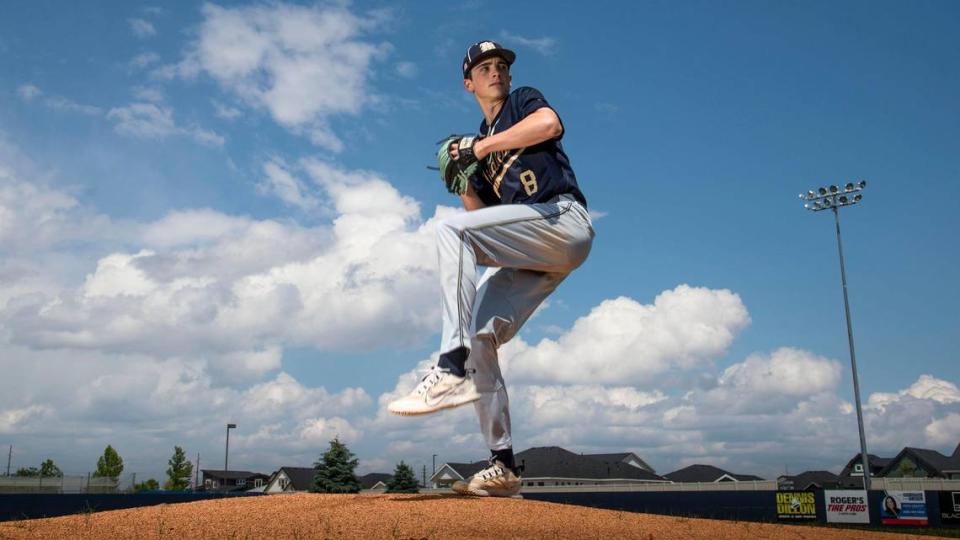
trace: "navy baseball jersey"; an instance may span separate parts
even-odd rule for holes
[[[479,198],[489,206],[500,204],[529,204],[546,202],[560,195],[569,194],[586,207],[586,201],[578,186],[575,175],[560,142],[560,138],[545,141],[531,147],[494,152],[485,159],[481,172],[471,178],[471,183]],[[481,124],[479,133],[488,136],[505,131],[533,112],[543,107],[550,107],[541,92],[531,87],[519,87],[510,94],[492,124],[488,126],[485,119]]]

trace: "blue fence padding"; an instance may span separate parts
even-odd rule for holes
[[[678,491],[676,492],[608,492],[522,493],[525,499],[537,500],[625,511],[667,515],[760,522],[776,522],[775,491],[720,491],[698,492]],[[818,505],[818,514],[821,510],[823,500],[821,495]]]
[[[229,497],[260,496],[264,493],[169,492],[146,492],[130,494],[0,494],[0,521],[5,521],[71,515],[85,512],[124,509],[137,507],[215,499]]]
[[[805,521],[778,521],[775,502],[775,491],[727,491],[685,492],[574,492],[558,493],[538,492],[522,493],[525,499],[576,505],[615,510],[666,515],[759,522],[773,522],[803,524]],[[880,510],[886,492],[871,490],[868,494],[870,525],[878,527],[882,526],[891,530],[909,530],[914,527],[881,525]],[[939,491],[925,491],[928,527],[943,528],[940,516]],[[815,522],[826,523],[826,507],[824,491],[814,490],[817,515]]]

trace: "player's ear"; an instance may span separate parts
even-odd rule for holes
[[[471,93],[475,92],[474,91],[474,84],[472,80],[473,79],[465,78],[464,81],[464,86],[465,90]]]

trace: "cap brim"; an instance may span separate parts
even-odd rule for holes
[[[477,56],[465,71],[464,75],[466,76],[476,65],[483,61],[492,57],[498,56],[502,57],[507,61],[508,65],[512,65],[515,61],[517,55],[511,50],[502,48],[486,51]]]

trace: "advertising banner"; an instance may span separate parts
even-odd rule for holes
[[[801,520],[803,521],[816,519],[816,508],[814,492],[788,491],[778,491],[776,494],[776,501],[777,515],[779,520],[793,521]]]
[[[943,491],[939,492],[941,519],[942,525],[960,525],[960,491]]]
[[[925,495],[923,491],[885,491],[881,507],[881,520],[882,524],[901,525],[928,525],[926,510]]]
[[[826,516],[828,523],[856,523],[869,524],[869,519],[867,495],[865,490],[825,490]]]

